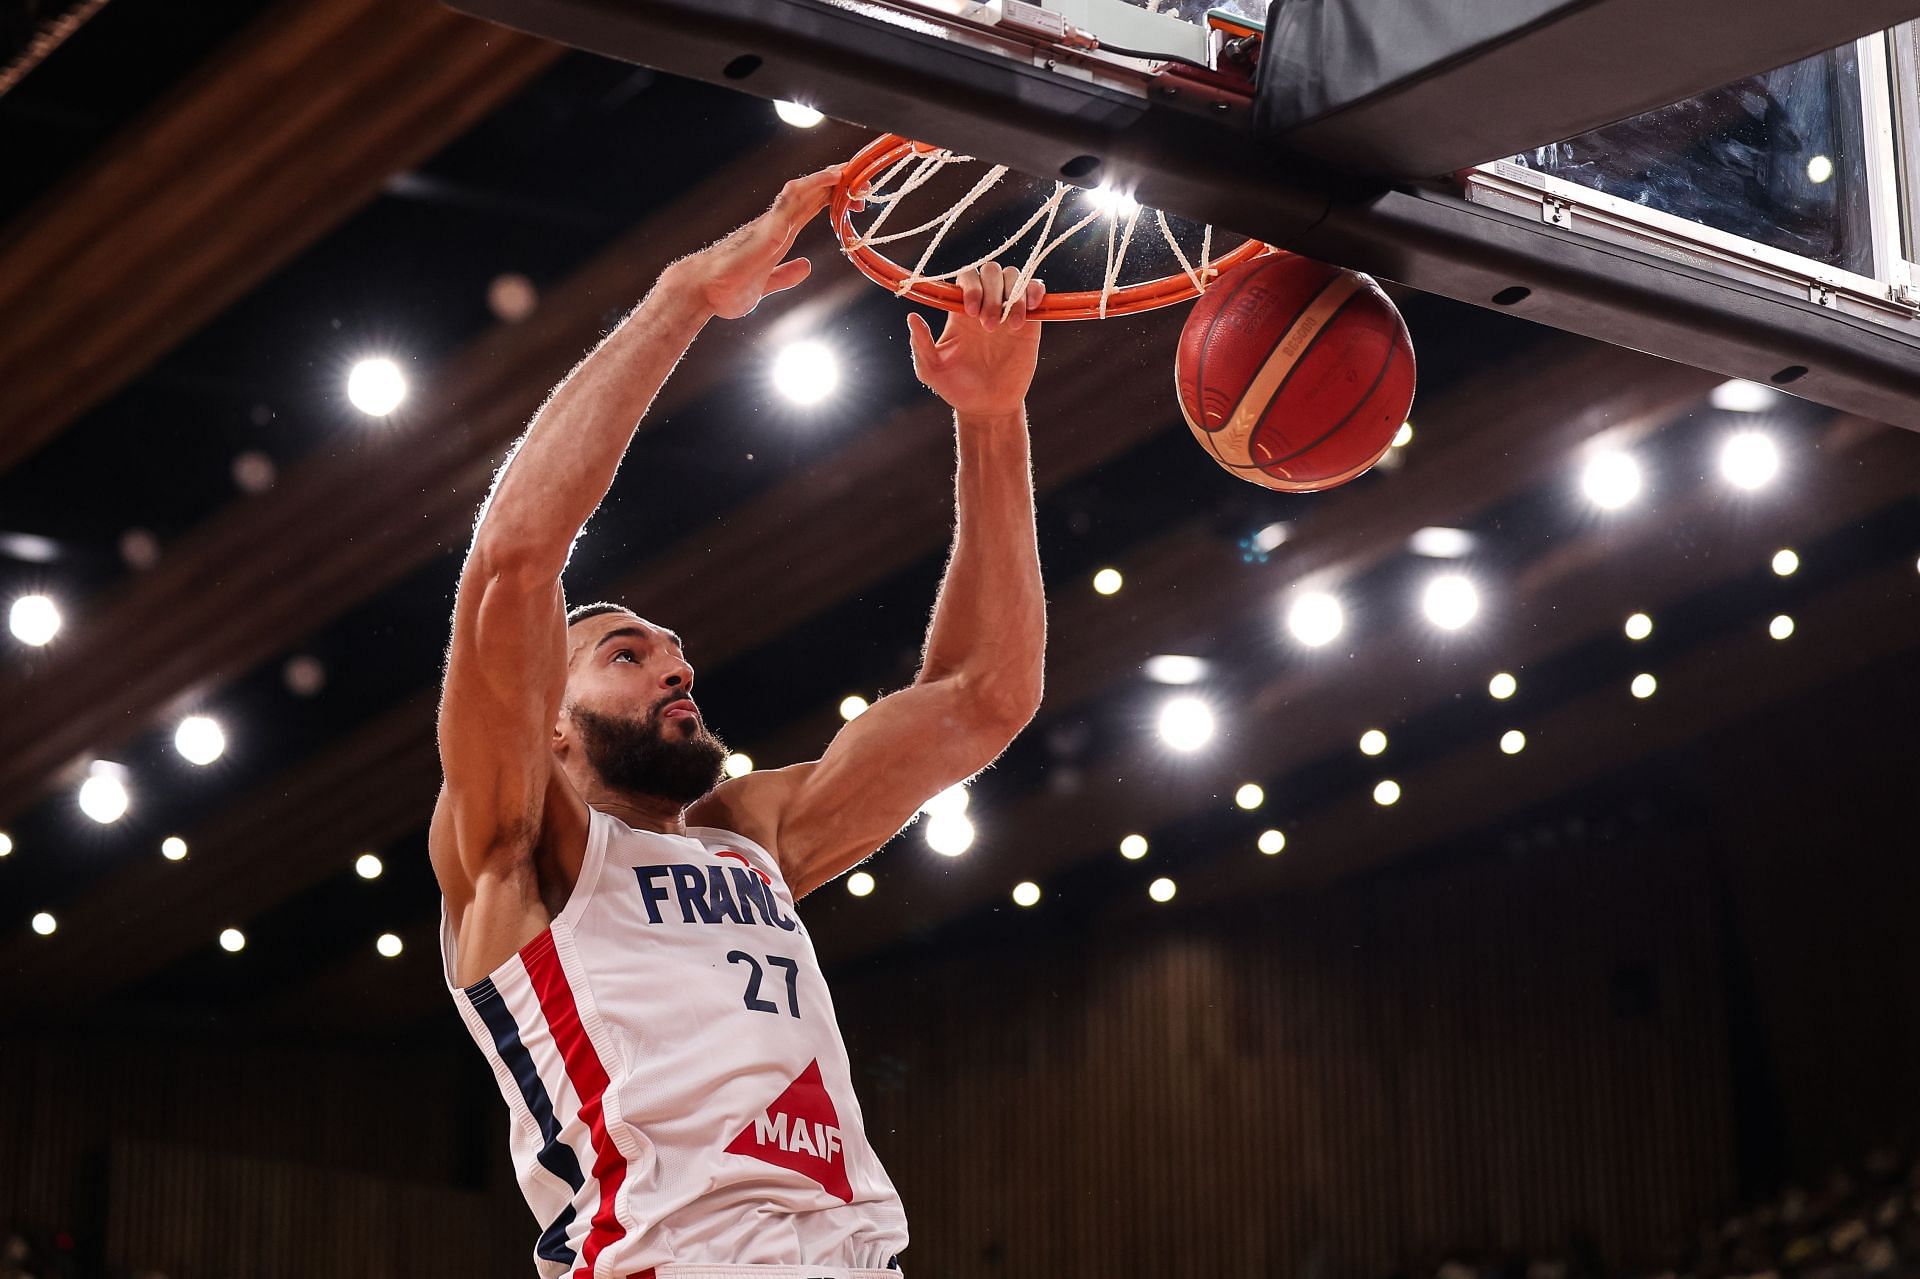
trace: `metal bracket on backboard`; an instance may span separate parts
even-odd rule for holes
[[[1573,219],[1571,207],[1565,201],[1552,196],[1547,196],[1542,199],[1541,217],[1543,222],[1561,228],[1571,228]]]

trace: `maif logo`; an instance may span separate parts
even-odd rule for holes
[[[845,1202],[851,1202],[852,1194],[845,1167],[843,1142],[837,1113],[823,1084],[820,1068],[816,1059],[726,1148],[726,1152],[755,1158],[804,1175],[820,1184],[825,1191]]]

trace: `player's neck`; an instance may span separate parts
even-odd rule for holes
[[[585,790],[582,796],[591,807],[618,818],[635,829],[678,835],[686,833],[685,807],[673,801],[659,797],[601,787],[593,787]]]

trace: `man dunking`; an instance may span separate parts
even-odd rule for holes
[[[438,723],[444,780],[430,828],[430,853],[444,899],[441,942],[448,987],[508,1102],[517,1178],[540,1227],[534,1262],[542,1277],[685,1279],[896,1279],[908,1236],[900,1199],[866,1138],[828,991],[795,902],[872,854],[931,797],[986,767],[1033,716],[1041,698],[1044,622],[1024,400],[1037,361],[1039,284],[1004,309],[1015,272],[992,265],[961,277],[967,312],[951,316],[938,343],[919,315],[908,317],[915,371],[956,413],[958,526],[915,681],[844,726],[817,761],[721,781],[724,750],[693,701],[694,674],[677,634],[614,604],[565,610],[560,578],[575,539],[608,490],[637,423],[679,358],[710,319],[743,317],[767,294],[797,285],[810,273],[806,259],[785,260],[801,228],[827,204],[838,168],[790,181],[769,211],[711,247],[669,266],[646,297],[553,392],[495,480],[461,574]]]

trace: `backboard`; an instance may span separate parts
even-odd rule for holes
[[[1920,0],[1862,0],[1843,6],[1731,0],[1519,0],[1480,11],[1454,0],[1280,0],[1268,32],[1253,0],[1203,10],[1202,0],[454,0],[457,8],[578,47],[771,98],[803,101],[843,120],[947,146],[1043,179],[1116,187],[1149,206],[1432,292],[1787,391],[1860,415],[1920,430],[1920,246],[1913,212],[1920,203]]]

